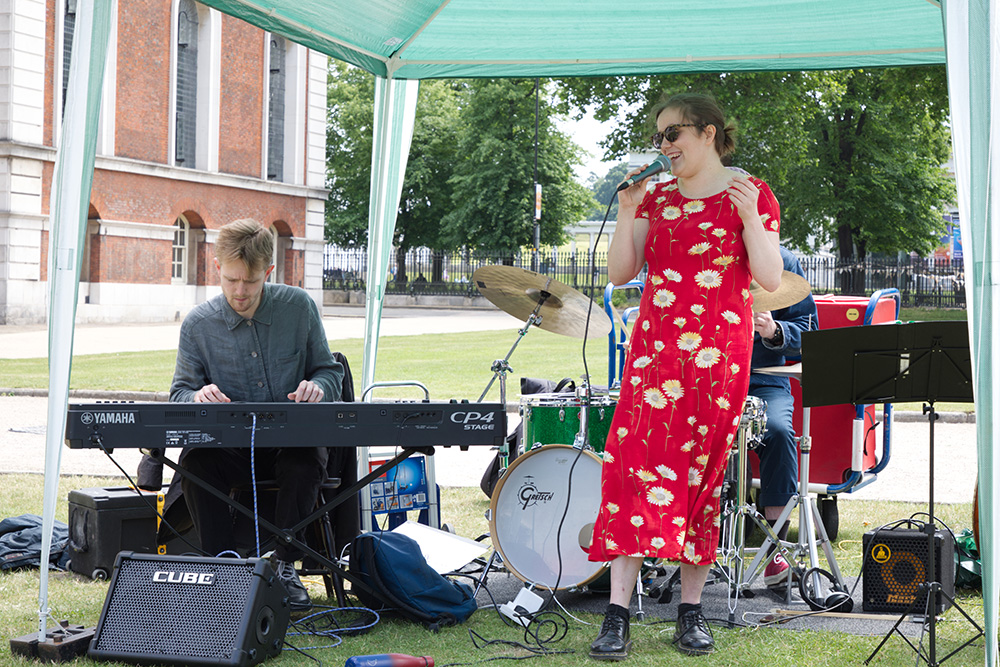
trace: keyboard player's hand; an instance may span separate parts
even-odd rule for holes
[[[290,393],[286,396],[290,401],[299,402],[320,402],[324,395],[323,390],[314,382],[307,380],[302,380],[299,384],[295,392]]]
[[[194,396],[194,402],[231,402],[230,398],[223,393],[217,386],[218,385],[210,384],[202,387]]]

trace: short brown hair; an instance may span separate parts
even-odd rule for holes
[[[227,262],[237,260],[243,261],[250,270],[259,270],[264,269],[271,265],[273,254],[273,239],[270,231],[259,223],[251,219],[241,219],[232,222],[222,227],[215,244],[215,250],[216,258],[221,262]]]
[[[654,122],[665,109],[680,109],[685,121],[698,125],[697,130],[701,134],[705,126],[712,125],[716,128],[714,144],[719,157],[724,157],[735,151],[735,140],[736,128],[734,123],[726,121],[723,112],[714,98],[708,94],[692,93],[676,93],[655,106],[652,115]]]

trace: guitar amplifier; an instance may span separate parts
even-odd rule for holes
[[[887,612],[904,613],[909,609],[914,613],[923,614],[926,609],[927,592],[919,587],[928,582],[927,565],[929,539],[927,534],[918,530],[896,528],[868,532],[863,535],[863,610],[867,612]],[[935,554],[935,572],[932,580],[941,584],[941,590],[950,597],[954,597],[955,585],[954,543],[948,531],[937,530],[933,539]],[[943,613],[951,604],[945,597],[938,597],[937,613]]]
[[[91,658],[152,665],[219,665],[243,667],[257,664],[280,653],[290,617],[287,592],[266,560],[153,555],[124,552],[118,556],[103,609],[88,652]]]

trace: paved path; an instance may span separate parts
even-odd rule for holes
[[[928,493],[928,429],[926,421],[903,421],[912,415],[901,414],[892,429],[893,445],[889,465],[871,485],[842,498],[889,499],[926,502]],[[44,448],[47,401],[44,397],[0,396],[0,472],[42,472],[44,468]],[[942,502],[971,502],[977,469],[975,424],[958,423],[945,419],[936,426],[935,500]],[[386,308],[381,327],[382,335],[415,335],[429,333],[496,330],[515,332],[523,323],[498,310],[460,310],[413,308]],[[74,354],[87,354],[113,351],[176,348],[179,324],[133,325],[78,326],[75,336]],[[493,453],[478,447],[465,452],[455,449],[439,449],[435,457],[438,480],[444,486],[476,486]],[[22,358],[46,356],[47,332],[44,327],[0,327],[0,358]],[[324,322],[330,339],[362,338],[364,323],[363,308],[344,306],[324,309]],[[62,474],[120,475],[116,467],[96,450],[62,450]],[[119,450],[114,456],[129,474],[135,473],[138,452]]]

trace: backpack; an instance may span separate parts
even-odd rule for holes
[[[445,578],[429,566],[416,541],[403,534],[391,532],[362,533],[353,540],[348,569],[376,592],[377,598],[357,586],[354,592],[365,605],[374,610],[391,609],[435,632],[444,627],[464,622],[478,607],[470,585]]]

